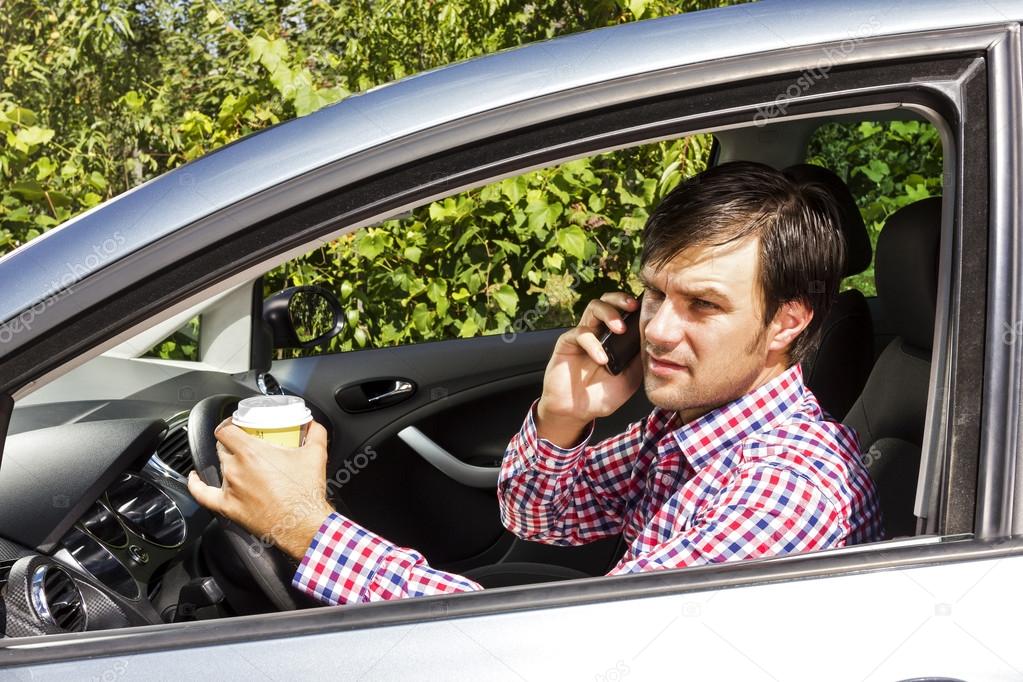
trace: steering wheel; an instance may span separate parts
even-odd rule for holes
[[[318,604],[311,598],[292,589],[291,581],[298,564],[276,547],[261,541],[236,523],[218,515],[214,532],[217,541],[213,549],[222,563],[248,574],[269,602],[278,610],[292,610]],[[201,399],[190,411],[187,430],[193,464],[201,480],[209,485],[219,487],[221,483],[221,469],[214,431],[221,422],[232,414],[241,398],[233,395],[220,394]],[[229,585],[220,585],[229,598]],[[250,610],[243,605],[242,610]]]

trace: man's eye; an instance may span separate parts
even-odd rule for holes
[[[718,308],[718,306],[712,302],[701,299],[694,299],[692,305],[695,307],[707,310],[712,310]]]

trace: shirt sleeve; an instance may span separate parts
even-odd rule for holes
[[[581,443],[567,450],[538,437],[534,416],[537,402],[533,403],[520,430],[511,440],[504,456],[498,482],[499,504],[502,522],[507,529],[523,539],[563,545],[582,544],[622,532],[630,505],[642,489],[643,474],[656,450],[651,424],[653,416],[631,424],[625,432],[592,446],[588,445],[595,425],[592,421]]]
[[[416,550],[396,546],[334,511],[327,517],[314,537],[292,579],[293,586],[328,604],[333,605],[377,601],[458,592],[483,590],[482,586],[466,578],[431,568]]]
[[[716,501],[709,506],[705,515],[638,557],[625,556],[607,575],[614,575],[764,557],[838,546],[847,533],[848,524],[833,502],[803,475],[780,466],[762,464],[742,471],[721,490]],[[662,521],[660,514],[652,521],[655,525]],[[664,518],[666,526],[671,520]]]

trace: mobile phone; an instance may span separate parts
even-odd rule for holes
[[[622,314],[622,319],[626,327],[624,333],[618,334],[613,332],[602,322],[598,330],[598,338],[608,358],[606,368],[612,374],[617,375],[624,371],[632,360],[640,352],[639,315],[642,302],[642,294],[638,300],[639,304],[634,311],[627,311]]]

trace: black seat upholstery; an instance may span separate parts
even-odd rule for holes
[[[814,354],[802,363],[804,381],[827,412],[839,419],[846,414],[864,387],[873,365],[873,329],[869,307],[862,293],[854,289],[840,292],[822,326],[819,346]],[[869,236],[855,201],[844,181],[830,170],[812,164],[798,164],[785,169],[784,173],[799,184],[813,183],[825,186],[835,199],[838,207],[840,226],[846,245],[846,260],[843,278],[863,272],[871,263],[872,251]]]
[[[582,571],[558,565],[532,562],[504,562],[475,568],[464,572],[464,576],[477,582],[485,588],[490,588],[591,577]]]
[[[891,320],[897,333],[878,359],[859,398],[843,421],[857,430],[869,470],[878,488],[887,537],[915,534],[915,519],[913,509],[923,436],[936,305],[941,207],[941,197],[932,197],[907,206],[890,216],[878,239],[875,273],[879,300],[886,318]]]

